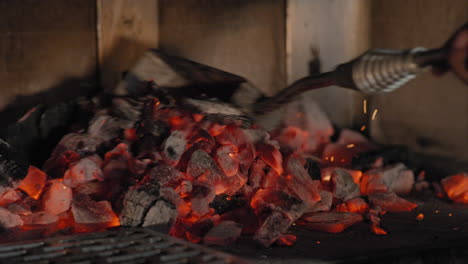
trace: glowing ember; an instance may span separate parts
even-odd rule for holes
[[[454,201],[460,203],[467,203],[468,205],[468,174],[462,173],[464,174],[459,174],[451,176],[446,178],[441,181],[443,188],[449,198]]]
[[[135,104],[144,108],[133,109],[137,118],[130,120],[112,115],[113,109],[98,110],[87,131],[65,135],[44,167],[47,174],[31,166],[26,177],[17,185],[2,189],[0,195],[0,222],[3,226],[33,229],[39,226],[54,226],[52,233],[66,228],[76,232],[89,232],[118,225],[143,226],[155,224],[167,225],[170,235],[194,242],[215,245],[226,245],[236,242],[241,235],[248,235],[266,247],[273,245],[292,246],[297,237],[287,232],[293,226],[337,234],[366,219],[372,233],[383,236],[388,233],[380,225],[380,219],[387,212],[405,212],[413,210],[418,205],[397,195],[413,192],[415,183],[414,174],[402,164],[386,164],[380,158],[365,171],[353,170],[353,158],[378,148],[359,132],[342,129],[336,142],[331,142],[332,125],[317,105],[299,107],[289,114],[292,120],[282,120],[282,126],[269,133],[254,125],[246,127],[234,121],[203,113],[194,113],[176,105],[176,100],[147,97]],[[441,181],[443,189],[449,198],[457,202],[468,203],[468,174],[458,174]],[[422,174],[418,179],[418,184],[425,181]],[[423,213],[415,218],[420,221],[424,219]],[[362,110],[367,113],[366,99]],[[378,109],[371,114],[374,120]]]
[[[46,174],[37,168],[33,166],[29,166],[28,172],[26,176],[21,182],[18,188],[22,190],[28,194],[31,198],[37,199],[39,198],[46,184],[47,176]]]
[[[421,214],[418,214],[416,218],[418,221],[422,221],[424,218],[424,214],[420,213]]]

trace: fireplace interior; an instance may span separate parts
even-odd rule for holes
[[[4,124],[0,130],[0,263],[20,263],[306,263],[465,263],[468,259],[468,88],[450,72],[438,77],[428,71],[392,93],[370,95],[333,86],[302,93],[291,102],[264,113],[254,111],[263,102],[302,77],[326,72],[372,48],[406,49],[418,46],[437,48],[467,19],[467,1],[332,1],[320,0],[242,1],[96,0],[36,1],[0,1],[0,118]]]

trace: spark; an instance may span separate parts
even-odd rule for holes
[[[424,218],[424,214],[420,213],[421,214],[418,214],[416,218],[418,221],[422,221]]]
[[[356,145],[354,144],[349,144],[345,146],[348,148],[352,148]]]
[[[366,129],[366,125],[362,125],[360,129],[361,133],[362,132]]]
[[[365,98],[363,101],[363,113],[366,114],[367,114],[367,101]]]
[[[321,242],[320,241],[316,241],[316,244],[321,244]]]
[[[331,156],[330,161],[333,162],[334,162],[334,158],[335,160],[334,156]]]
[[[451,213],[448,214],[449,218],[450,217],[454,215]]]
[[[322,180],[327,182],[331,180],[331,176],[330,175],[326,175],[322,178],[324,179]]]
[[[374,109],[373,113],[372,114],[372,118],[370,119],[375,120],[376,116],[378,112],[378,109]]]

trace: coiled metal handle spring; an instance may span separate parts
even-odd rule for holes
[[[414,54],[427,50],[423,48],[416,48],[411,50],[401,51],[397,51],[377,49],[368,51],[355,61],[355,63],[352,68],[352,77],[355,87],[366,94],[375,94],[387,92],[390,92],[402,86],[415,77],[416,75],[422,68],[414,62]]]

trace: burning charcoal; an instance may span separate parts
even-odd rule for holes
[[[383,192],[390,191],[394,192],[398,194],[409,194],[413,187],[415,181],[413,172],[407,169],[405,165],[400,163],[394,165],[388,166],[380,169],[376,169],[368,171],[364,174],[361,184],[361,192],[364,194],[370,194],[378,192]]]
[[[281,152],[280,154],[279,147],[278,147],[270,143],[263,142],[256,144],[256,149],[259,153],[259,157],[263,160],[275,170],[279,173],[277,174],[282,174],[283,172],[282,161],[283,163]]]
[[[322,179],[331,179],[329,180],[333,185],[334,195],[337,199],[345,201],[356,197],[360,195],[360,191],[359,186],[354,182],[353,178],[346,170],[339,168],[328,168],[323,171],[324,175],[322,175]]]
[[[255,234],[254,238],[266,247],[270,246],[273,243],[289,228],[292,223],[302,216],[306,209],[306,205],[301,201],[279,190],[273,190],[261,189],[252,197],[250,205],[255,211],[258,216],[263,218],[265,216],[264,220]]]
[[[5,188],[3,193],[0,196],[0,206],[5,206],[15,202],[22,198],[22,197],[21,193],[16,190],[12,188],[6,187],[8,188]]]
[[[159,184],[159,185],[164,187],[169,185],[178,183],[182,181],[185,177],[182,173],[177,170],[172,166],[167,164],[161,164],[152,168],[147,175],[146,174],[145,180],[155,183]]]
[[[142,109],[143,109],[143,105],[142,103],[132,99],[128,97],[124,98],[114,98],[112,101],[112,110],[115,116],[132,122],[133,123],[137,121],[140,118]]]
[[[105,141],[108,141],[114,138],[118,137],[123,129],[131,128],[134,125],[130,122],[107,115],[97,115],[91,120],[88,128],[88,132],[91,136],[99,138]]]
[[[159,187],[157,183],[151,182],[153,183],[145,183],[137,185],[130,187],[125,195],[123,202],[123,206],[122,210],[120,214],[120,221],[122,225],[127,226],[139,226],[143,224],[145,218],[148,211],[156,202],[160,198],[159,193]]]
[[[226,188],[224,180],[226,177],[222,171],[218,166],[214,160],[203,150],[200,149],[195,151],[192,155],[188,164],[187,171],[187,175],[192,178],[205,183],[215,186],[216,190],[216,194],[222,193]]]
[[[375,209],[374,207],[374,209],[370,209],[368,214],[367,217],[368,217],[371,224],[371,230],[374,234],[379,235],[386,235],[387,233],[387,231],[383,229],[380,225],[381,218],[380,217],[381,209],[379,208]]]
[[[238,196],[230,196],[226,194],[221,194],[216,196],[212,202],[210,203],[210,207],[214,209],[215,210],[215,214],[217,214],[221,215],[229,211],[242,207],[246,204],[246,202],[242,197]]]
[[[149,167],[153,162],[151,159],[145,158],[140,159],[134,158],[133,158],[129,160],[128,164],[128,168],[130,172],[136,175],[141,175],[145,173]]]
[[[80,184],[85,183],[96,180],[103,181],[103,174],[99,166],[101,161],[99,157],[96,155],[81,159],[81,160],[74,164],[66,171],[64,175],[64,179],[63,183],[72,188],[77,186]]]
[[[109,161],[108,161],[102,170],[104,180],[105,179],[120,179],[124,177],[126,175],[128,175],[128,168],[129,170],[128,164],[126,160],[117,159],[113,159]]]
[[[239,167],[238,152],[238,148],[234,145],[224,145],[217,149],[216,154],[216,160],[218,164],[218,165],[223,171],[225,175],[229,177],[237,174]]]
[[[177,130],[178,131],[173,131],[170,135],[165,141],[163,147],[163,154],[165,158],[169,163],[173,165],[177,165],[182,155],[185,151],[187,147],[187,142],[186,138],[187,134],[186,132]]]
[[[369,207],[365,200],[361,198],[357,197],[358,198],[355,198],[348,200],[345,202],[347,209],[348,212],[355,213],[363,214],[368,211]]]
[[[210,203],[214,200],[215,196],[215,191],[212,185],[205,183],[198,182],[194,182],[192,192],[190,193],[191,201],[190,199],[191,205],[192,213],[198,216],[203,216],[210,212]]]
[[[72,202],[71,209],[75,222],[79,224],[107,224],[118,225],[118,219],[113,210],[111,204],[107,201],[101,201],[97,202],[92,200],[88,197],[84,195],[75,195]]]
[[[70,133],[64,136],[60,141],[54,150],[49,159],[45,162],[43,168],[46,173],[53,178],[58,178],[62,177],[64,173],[68,168],[70,163],[79,160],[81,156],[85,156],[87,155],[96,153],[98,149],[101,145],[103,141],[101,139],[93,137],[87,134]]]
[[[232,145],[239,146],[244,144],[250,140],[244,130],[245,129],[238,128],[240,127],[229,125],[231,126],[226,126],[221,132],[221,133],[216,136],[216,140],[219,144],[224,145]]]
[[[333,199],[333,195],[332,193],[328,191],[323,190],[319,192],[321,199],[311,207],[307,209],[307,212],[313,212],[326,211],[330,210],[332,205]]]
[[[176,209],[178,212],[179,217],[186,217],[191,210],[191,208],[187,208],[186,203],[177,192],[173,189],[169,187],[164,187],[160,189],[160,195],[163,200],[167,201],[173,205],[174,205]]]
[[[335,143],[330,143],[326,145],[323,151],[322,158],[328,163],[335,166],[348,166],[352,164],[352,159],[362,153],[370,151],[375,149],[375,146],[372,144],[361,134],[351,130],[345,129],[341,131],[338,141]]]
[[[28,172],[26,176],[21,182],[18,188],[22,190],[28,194],[31,198],[37,199],[39,198],[46,184],[47,179],[47,175],[43,172],[37,168],[33,166],[29,166]]]
[[[55,223],[57,222],[59,218],[54,214],[50,214],[46,212],[42,211],[34,213],[22,217],[23,220],[25,225],[46,225],[50,224]]]
[[[383,210],[387,212],[406,212],[411,211],[419,205],[408,201],[402,198],[398,197],[396,193],[389,192],[387,193],[377,193],[369,195],[369,199],[370,203],[381,208]]]
[[[137,124],[136,129],[137,136],[142,137],[146,135],[150,135],[156,138],[160,142],[157,144],[161,144],[164,139],[169,135],[169,127],[167,123],[158,120],[148,119],[144,119]]]
[[[114,193],[119,192],[122,188],[122,186],[115,184],[113,185],[114,181],[106,180],[104,181],[93,181],[80,184],[73,188],[73,192],[77,194],[83,194],[88,196],[94,200],[106,200],[110,198]],[[109,191],[109,185],[114,186]]]
[[[54,180],[50,182],[50,185],[44,194],[43,199],[42,198],[43,203],[44,211],[50,214],[54,215],[58,215],[66,211],[70,208],[72,197],[72,189],[58,180]]]
[[[177,217],[178,213],[176,207],[170,202],[163,199],[160,199],[153,205],[151,207],[148,211],[144,219],[142,226],[164,225],[171,226],[175,221]]]
[[[314,213],[307,214],[302,217],[303,223],[305,227],[312,230],[321,231],[332,233],[339,233],[343,231],[347,228],[363,220],[363,218],[360,214],[345,212],[320,212]]]
[[[295,235],[289,234],[283,234],[276,242],[277,245],[282,246],[292,246],[296,242],[297,238]]]
[[[184,197],[188,195],[193,190],[193,186],[191,182],[187,180],[185,180],[181,182],[180,183],[175,189],[175,192],[181,196]]]
[[[468,203],[468,174],[464,173],[459,174],[455,175],[442,179],[441,183],[445,192],[450,199],[456,202],[461,203]]]
[[[239,161],[239,168],[242,173],[246,173],[247,174],[250,167],[254,161],[256,157],[256,151],[254,145],[250,143],[247,143],[242,145],[238,146],[239,150],[237,157]]]
[[[275,210],[265,219],[259,228],[254,235],[254,239],[259,242],[265,247],[269,247],[283,235],[291,225],[295,221],[287,215],[280,211]]]
[[[203,240],[204,244],[209,245],[228,245],[234,243],[238,238],[241,234],[242,230],[242,226],[235,222],[231,221],[223,221],[215,226],[204,236]]]
[[[21,216],[28,215],[32,214],[31,210],[24,205],[25,204],[14,203],[9,205],[8,205],[7,209],[12,213]]]
[[[257,159],[252,165],[250,171],[249,180],[248,184],[254,189],[260,188],[264,177],[265,177],[265,169],[267,166],[265,162],[261,159]]]
[[[292,126],[288,126],[284,128],[274,136],[274,139],[278,141],[280,145],[283,152],[298,153],[302,153],[306,152],[310,149],[308,145],[309,143],[309,133],[297,127]]]
[[[16,181],[23,179],[27,173],[28,167],[26,162],[23,162],[19,156],[12,148],[8,143],[0,139],[0,195],[3,191],[3,188],[8,187],[12,187]]]
[[[325,112],[320,108],[318,104],[307,98],[307,101],[303,100],[288,104],[282,117],[282,123],[283,127],[296,127],[309,134],[307,146],[307,151],[314,152],[320,145],[328,142],[330,137],[333,133],[333,128]]]
[[[0,207],[0,226],[6,228],[10,228],[23,225],[23,220],[17,215],[12,213],[8,210],[4,208]]]
[[[292,157],[287,160],[286,168],[286,172],[293,177],[287,177],[286,183],[286,187],[290,192],[294,194],[307,204],[311,206],[321,199],[318,192],[317,185],[313,182],[311,178],[308,174],[304,167],[297,158]]]

